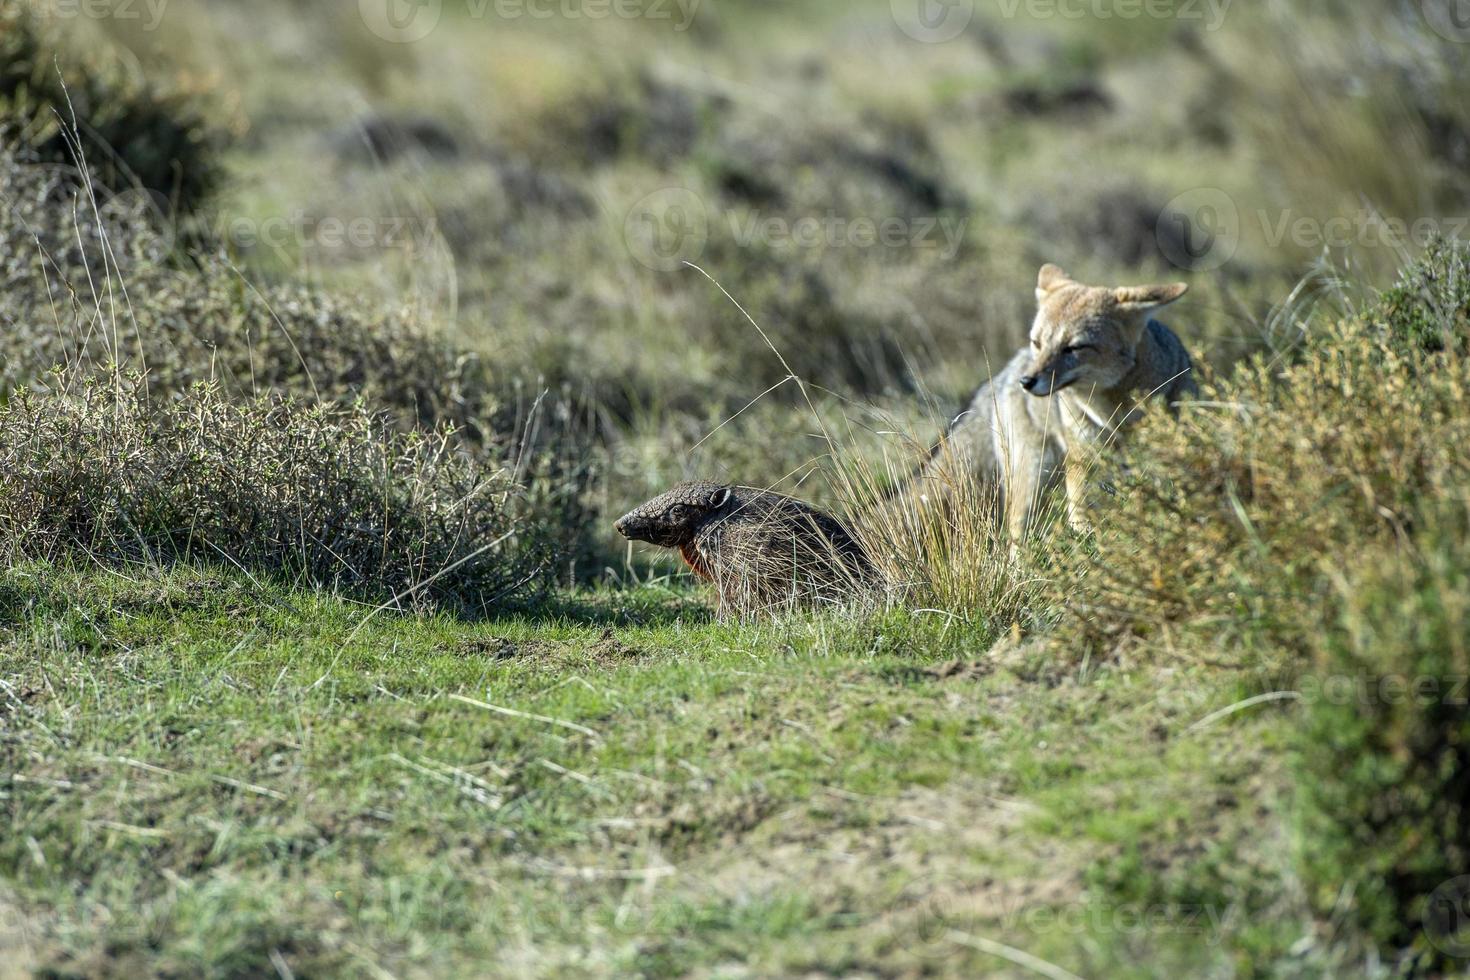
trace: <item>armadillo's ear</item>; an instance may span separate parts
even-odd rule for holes
[[[1036,293],[1038,302],[1042,300],[1051,293],[1064,286],[1075,284],[1069,275],[1057,265],[1048,263],[1042,267],[1039,273]]]
[[[709,502],[709,506],[713,509],[717,509],[724,506],[731,498],[732,492],[729,487],[722,487],[713,493]]]
[[[1146,313],[1175,302],[1187,293],[1189,286],[1185,283],[1120,288],[1114,291],[1114,296],[1121,311],[1128,313]]]

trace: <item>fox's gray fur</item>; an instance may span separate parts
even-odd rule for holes
[[[975,394],[968,407],[953,423],[939,449],[920,474],[912,491],[926,497],[943,496],[944,481],[964,474],[996,489],[998,506],[1013,541],[1022,539],[1046,495],[1058,482],[1066,485],[1068,520],[1075,528],[1086,529],[1086,474],[1099,452],[1112,446],[1152,399],[1171,406],[1196,393],[1192,361],[1180,338],[1149,314],[1185,295],[1186,284],[1109,289],[1080,285],[1054,265],[1042,268],[1036,289],[1039,308],[1027,349],[1022,349]]]

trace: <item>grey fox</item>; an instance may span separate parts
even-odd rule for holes
[[[1059,482],[1065,483],[1068,523],[1081,530],[1089,526],[1085,511],[1086,472],[1097,452],[1113,445],[1122,431],[1139,417],[1146,401],[1157,398],[1170,406],[1197,392],[1191,359],[1180,339],[1150,314],[1184,296],[1187,284],[1105,288],[1080,285],[1054,264],[1040,270],[1036,292],[1039,308],[1030,336],[1030,344],[979,389],[923,469],[910,492],[925,497],[941,494],[945,468],[952,466],[997,489],[1000,509],[1013,542],[1023,538],[1045,494]]]

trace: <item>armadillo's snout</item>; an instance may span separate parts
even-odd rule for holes
[[[614,527],[619,534],[631,540],[642,540],[646,530],[643,526],[645,522],[640,519],[636,514],[630,513],[620,518],[614,523]]]

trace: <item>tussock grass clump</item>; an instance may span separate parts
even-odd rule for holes
[[[976,481],[963,461],[946,456],[924,481],[902,467],[914,454],[898,453],[895,461],[876,464],[857,456],[849,460],[842,480],[844,496],[857,501],[856,531],[899,602],[991,624],[997,631],[1021,624],[1031,627],[1041,605],[1036,589],[1038,582],[1023,563],[1012,559],[1010,542],[997,515],[998,499],[993,489]]]
[[[546,396],[500,378],[484,359],[455,345],[411,303],[395,307],[290,284],[254,284],[219,253],[177,252],[159,215],[139,196],[106,197],[74,170],[0,152],[0,366],[0,400],[18,387],[38,383],[59,366],[69,379],[116,370],[144,374],[153,405],[186,396],[201,382],[214,386],[215,396],[248,406],[265,397],[346,409],[361,403],[402,432],[453,430],[453,443],[495,466],[512,460],[517,483],[535,484],[534,505],[546,525],[559,527],[563,544],[585,554],[593,515],[582,498],[590,466],[587,444],[593,426],[570,391]]]
[[[84,55],[79,44],[65,44],[60,27],[33,11],[46,5],[7,4],[0,33],[0,132],[49,163],[75,164],[78,143],[97,182],[118,192],[139,186],[165,199],[180,213],[192,213],[220,184],[225,174],[221,156],[228,139],[225,129],[210,119],[210,109],[200,94],[180,86],[160,84],[144,77],[102,46],[91,46]],[[68,131],[74,117],[81,126],[75,136]]]
[[[167,402],[151,398],[141,382],[116,379],[76,384],[74,396],[21,391],[0,410],[0,551],[8,561],[82,559],[121,562],[221,561],[255,571],[405,608],[443,607],[483,613],[529,597],[543,585],[552,557],[544,532],[523,517],[519,492],[506,471],[485,469],[453,451],[447,437],[399,433],[362,406],[306,405],[275,397],[242,402],[225,398],[216,386],[201,385]]]

